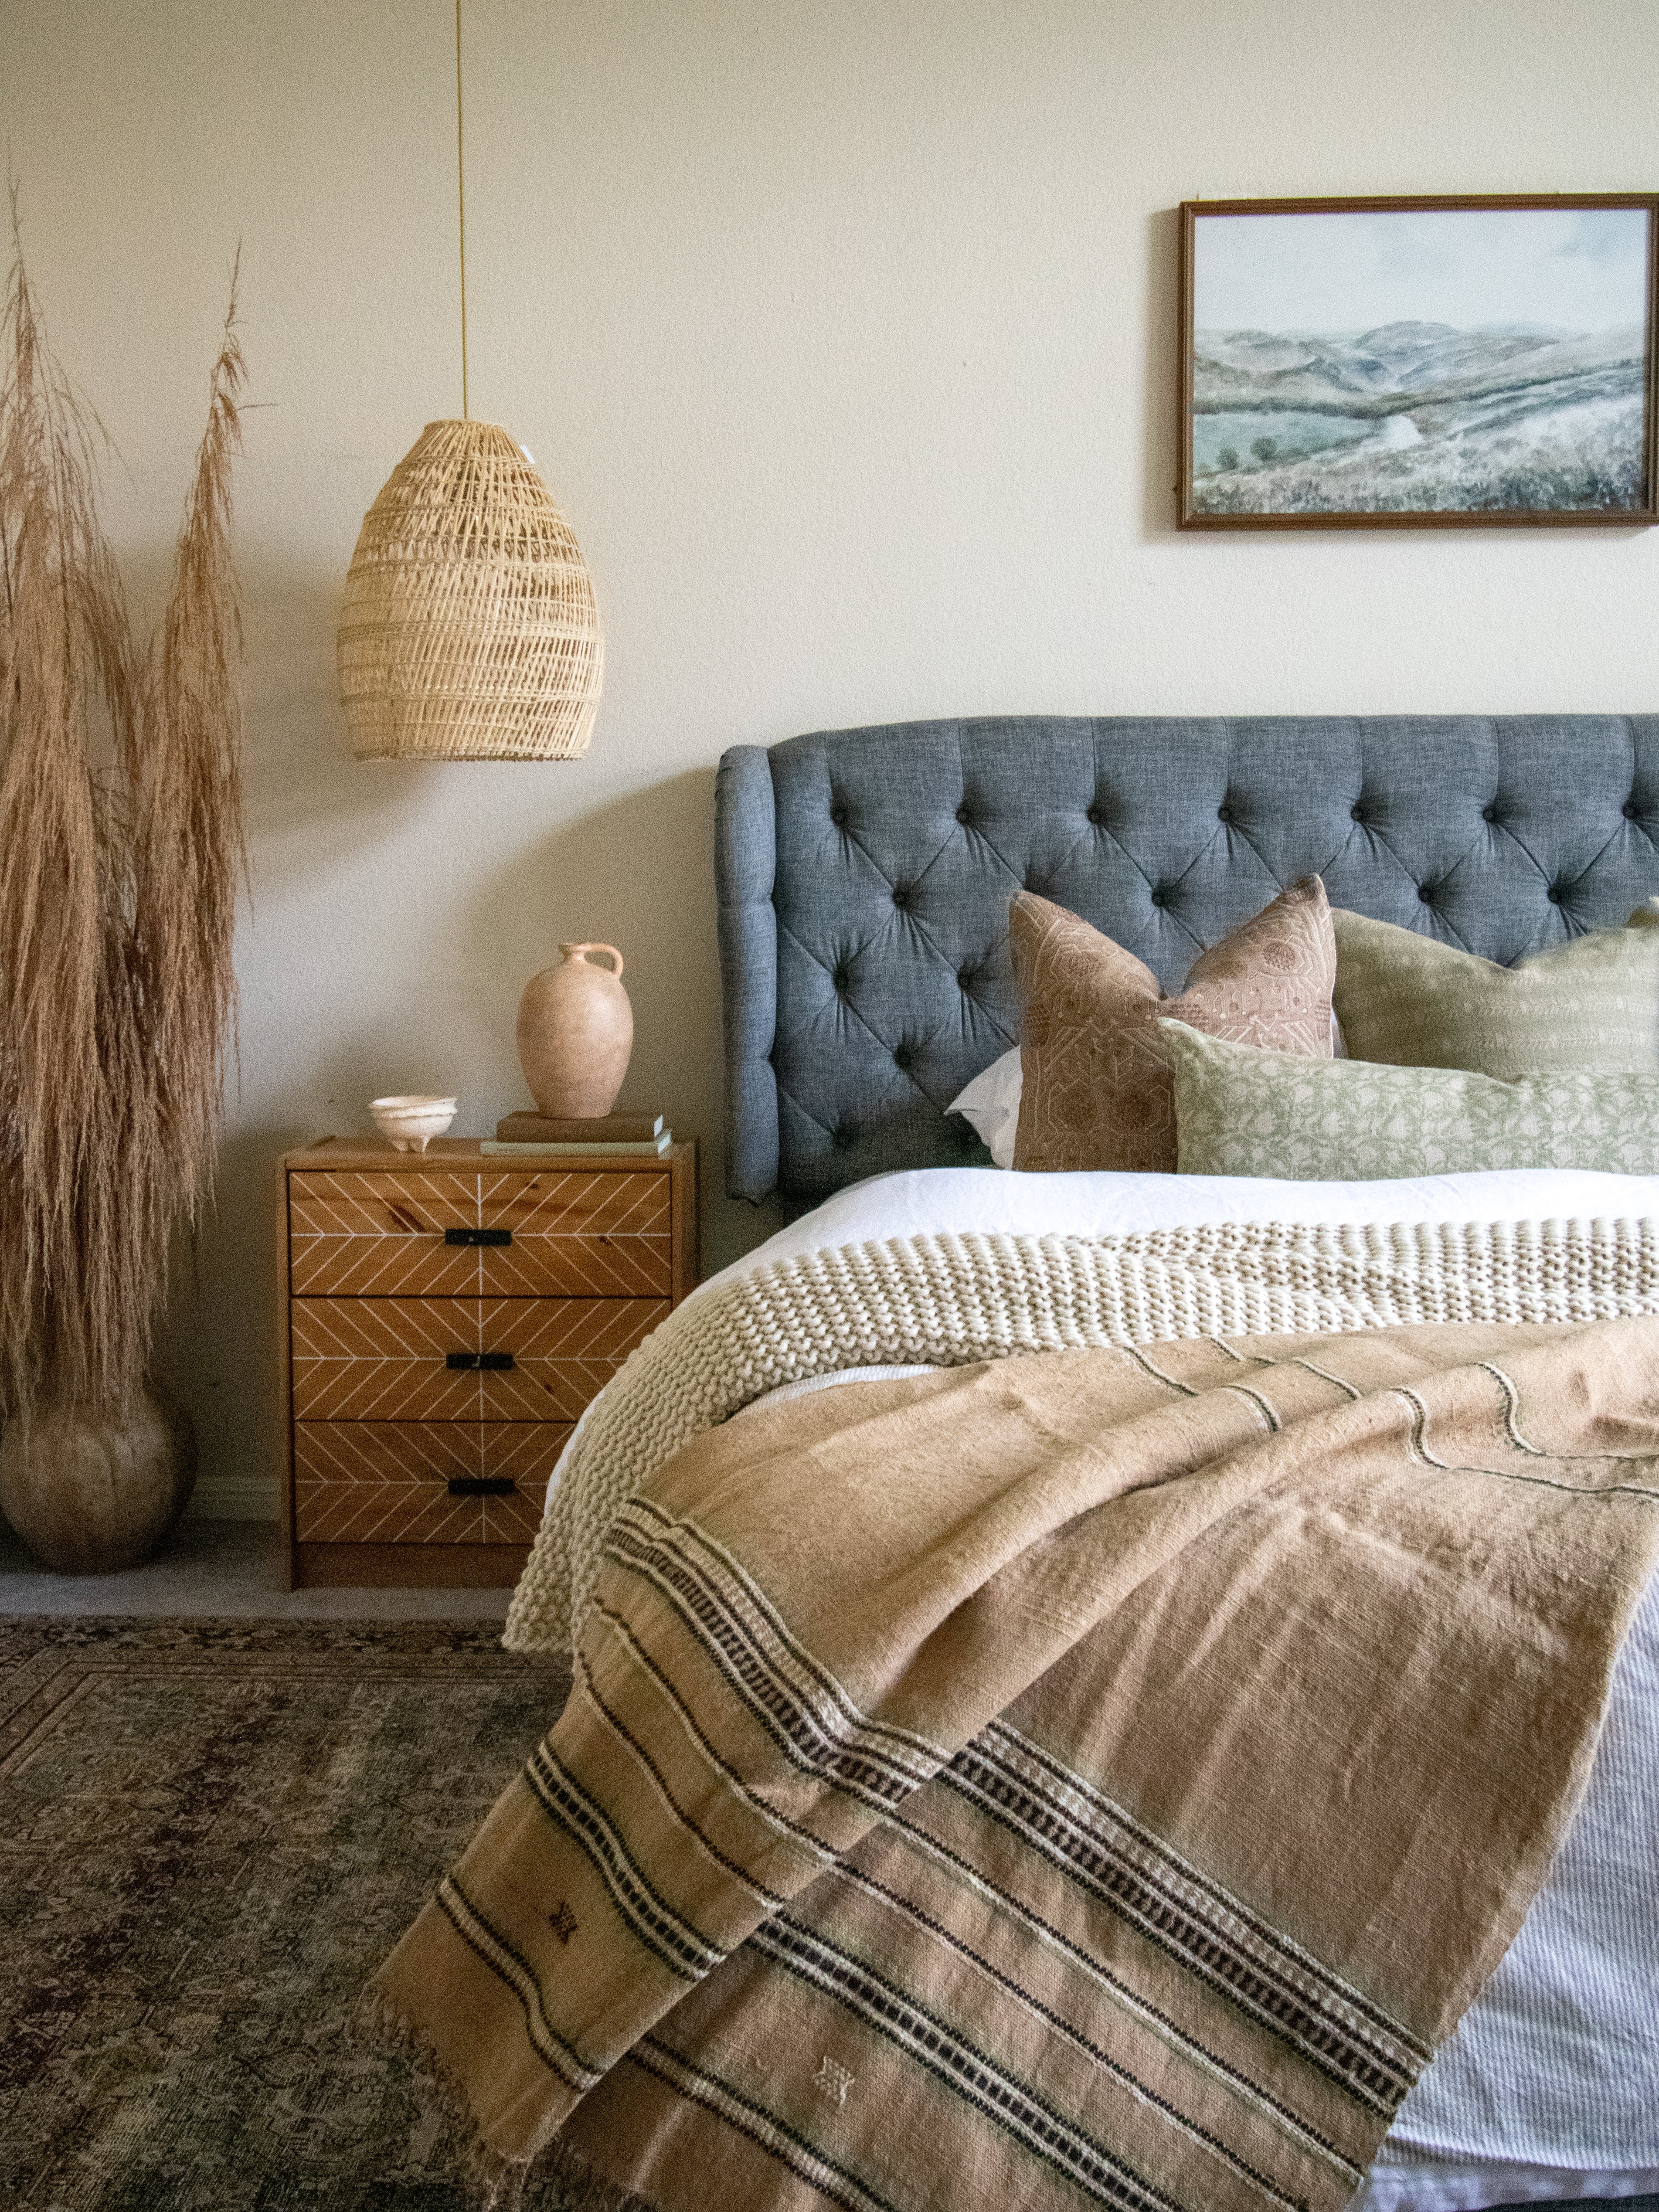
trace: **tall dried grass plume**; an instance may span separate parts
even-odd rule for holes
[[[231,481],[244,373],[232,294],[163,615],[151,640],[135,640],[117,565],[96,512],[102,429],[51,356],[15,236],[0,307],[0,1419],[58,1406],[118,1419],[142,1386],[167,1285],[170,1246],[179,1224],[195,1222],[210,1194],[234,1004],[232,939],[244,854],[239,769],[240,622],[230,548]]]

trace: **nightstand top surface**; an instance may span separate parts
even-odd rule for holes
[[[695,1153],[695,1141],[677,1139],[661,1154],[601,1146],[556,1152],[529,1149],[518,1152],[483,1154],[480,1139],[441,1138],[431,1140],[423,1154],[399,1151],[384,1139],[342,1139],[328,1136],[283,1154],[279,1164],[291,1170],[381,1170],[401,1165],[417,1171],[441,1170],[466,1171],[548,1168],[579,1172],[586,1169],[646,1171],[667,1169],[674,1163],[689,1163]]]

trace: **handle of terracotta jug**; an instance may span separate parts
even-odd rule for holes
[[[608,953],[617,964],[611,973],[619,980],[623,971],[623,957],[615,946],[599,943],[580,943],[561,948],[585,957],[599,953]]]

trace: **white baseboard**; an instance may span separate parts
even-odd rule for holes
[[[279,1516],[280,1509],[276,1485],[270,1477],[221,1475],[199,1479],[186,1511],[186,1518],[275,1522]]]

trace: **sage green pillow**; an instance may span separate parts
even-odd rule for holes
[[[1655,913],[1641,908],[1626,928],[1596,932],[1505,967],[1405,928],[1342,910],[1332,912],[1338,957],[1334,1002],[1348,1054],[1356,1060],[1416,1066],[1465,1069],[1505,1079],[1552,1069],[1659,1073],[1659,931]]]
[[[1551,1072],[1507,1083],[1475,1073],[1307,1057],[1225,1042],[1165,1018],[1159,1024],[1169,1042],[1173,1073],[1180,1173],[1304,1180],[1378,1180],[1494,1169],[1577,1169],[1645,1175],[1659,1174],[1659,1076],[1594,1071]]]

